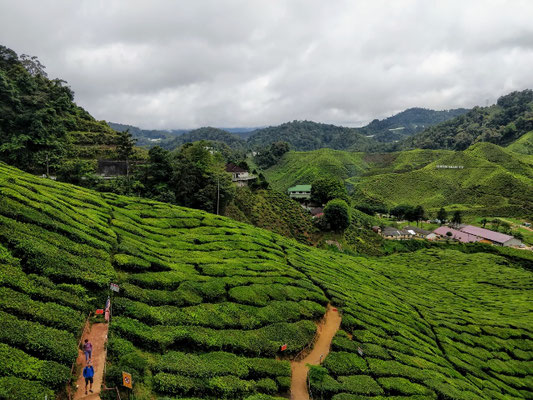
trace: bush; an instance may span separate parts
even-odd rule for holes
[[[348,205],[345,200],[337,199],[333,199],[328,202],[324,209],[324,216],[329,224],[332,230],[337,231],[342,231],[346,229],[350,224],[351,219]]]
[[[37,355],[45,359],[55,361],[69,365],[75,360],[78,354],[76,338],[73,335],[67,332],[53,328],[46,327],[34,322],[20,320],[4,312],[0,311],[0,341],[14,346],[19,347],[32,354]]]
[[[341,390],[352,393],[367,395],[375,395],[384,394],[383,390],[374,379],[369,376],[365,375],[354,375],[352,376],[342,376],[337,379],[341,385]]]
[[[0,377],[0,399],[5,400],[43,400],[44,398],[53,399],[55,398],[54,392],[48,388],[36,382],[14,377]]]
[[[412,382],[404,378],[396,377],[390,377],[386,378],[379,378],[378,381],[379,383],[387,392],[404,395],[434,395],[434,392],[423,386]]]
[[[323,366],[329,370],[333,375],[347,375],[356,374],[364,372],[368,369],[366,361],[358,355],[353,353],[341,352],[331,352],[326,358],[323,364]]]
[[[28,355],[22,351],[2,343],[0,343],[0,373],[3,375],[13,376],[30,380],[35,380],[40,381],[45,385],[55,389],[58,389],[67,383],[70,377],[70,368],[64,365],[51,361],[44,361]]]

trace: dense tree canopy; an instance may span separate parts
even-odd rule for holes
[[[311,200],[319,204],[325,204],[329,201],[335,198],[341,198],[346,200],[348,197],[347,192],[345,186],[343,182],[337,179],[333,178],[326,177],[324,178],[320,178],[312,182],[311,195]]]
[[[346,229],[350,224],[351,220],[350,215],[350,211],[348,205],[345,200],[339,199],[334,199],[329,201],[324,209],[324,217],[332,230],[337,231],[342,231]]]

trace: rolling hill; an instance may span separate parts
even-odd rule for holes
[[[291,185],[309,183],[320,176],[329,176],[344,179],[356,202],[379,202],[391,207],[400,204],[421,205],[432,211],[444,206],[482,215],[530,215],[533,211],[533,157],[515,153],[499,146],[487,142],[475,144],[465,151],[435,150],[414,150],[401,152],[365,154],[322,149],[314,152],[290,152],[283,156],[279,163],[264,172],[274,188],[284,192]],[[464,167],[460,169],[436,167],[441,165]]]
[[[420,132],[431,126],[441,123],[464,114],[470,110],[462,108],[438,111],[421,108],[410,108],[388,118],[381,120],[376,119],[367,125],[358,130],[366,136],[370,136],[375,140],[381,142],[395,142]]]
[[[185,143],[189,143],[203,140],[215,142],[220,142],[225,144],[234,150],[241,151],[246,150],[246,141],[245,141],[235,134],[230,133],[221,129],[209,127],[205,127],[190,131],[174,138],[162,144],[162,147],[171,150],[176,148]]]
[[[474,143],[483,142],[489,142],[503,146],[511,143],[533,129],[533,90],[528,89],[518,92],[513,92],[499,98],[494,106],[486,107],[475,107],[467,113],[443,123],[431,127],[420,133],[408,138],[396,146],[396,150],[419,148],[464,150]]]
[[[135,398],[215,398],[267,400],[287,393],[291,380],[290,360],[312,343],[320,319],[329,303],[339,308],[343,320],[322,367],[311,368],[310,383],[314,398],[339,400],[365,398],[489,399],[530,398],[532,393],[533,328],[531,298],[533,275],[526,253],[516,250],[514,257],[480,252],[469,254],[450,249],[430,249],[378,258],[353,257],[314,249],[265,230],[203,212],[140,199],[100,193],[35,177],[0,163],[0,322],[0,398],[32,400],[61,394],[77,352],[77,339],[87,311],[104,305],[110,281],[120,284],[121,292],[114,297],[108,349],[107,386],[120,385],[122,371],[132,372]],[[287,344],[287,352],[279,354],[281,344]]]

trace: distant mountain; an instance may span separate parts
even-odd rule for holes
[[[409,138],[399,144],[398,149],[411,149],[415,148],[464,150],[474,143],[481,142],[489,142],[501,145],[508,145],[526,133],[533,130],[533,90],[526,90],[519,92],[513,92],[498,99],[495,105],[488,107],[475,107],[467,113],[455,118],[429,128],[424,131]]]
[[[388,118],[382,120],[374,119],[371,123],[360,129],[361,133],[380,142],[391,142],[398,141],[422,131],[429,127],[467,113],[470,110],[462,108],[441,111],[437,111],[423,108],[410,108]]]
[[[362,135],[358,129],[338,126],[307,121],[293,121],[276,126],[272,126],[254,131],[248,139],[248,144],[253,148],[258,148],[265,147],[274,142],[282,141],[289,143],[292,149],[298,151],[308,151],[323,148],[327,148],[360,151],[367,151],[373,148],[377,144],[373,140]]]
[[[162,144],[162,147],[169,149],[173,149],[180,146],[185,143],[204,140],[224,143],[234,150],[242,150],[246,149],[246,141],[233,134],[221,129],[210,127],[206,127],[193,130],[176,137]]]
[[[130,125],[111,122],[108,122],[108,125],[114,130],[122,132],[128,130],[137,141],[137,146],[152,146],[157,145],[170,140],[181,134],[188,132],[187,130],[179,130],[181,129],[166,131],[168,130],[148,130],[142,129],[138,127]]]

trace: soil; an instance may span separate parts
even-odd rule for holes
[[[77,389],[73,397],[74,400],[80,399],[89,400],[100,400],[100,393],[103,382],[103,375],[106,359],[105,344],[107,340],[108,330],[108,323],[96,323],[91,326],[88,331],[83,332],[82,344],[87,338],[93,344],[92,358],[92,362],[94,370],[94,381],[92,387],[93,393],[88,391],[86,396],[85,394],[85,381],[82,373],[83,369],[86,365],[85,359],[85,355],[80,349],[77,361],[79,376],[76,382]]]
[[[309,395],[307,385],[307,376],[309,369],[306,364],[319,365],[325,358],[330,350],[331,342],[335,334],[339,330],[342,318],[339,312],[331,306],[328,306],[326,313],[317,328],[317,337],[312,350],[301,361],[291,361],[292,376],[291,383],[291,400],[309,400]]]

